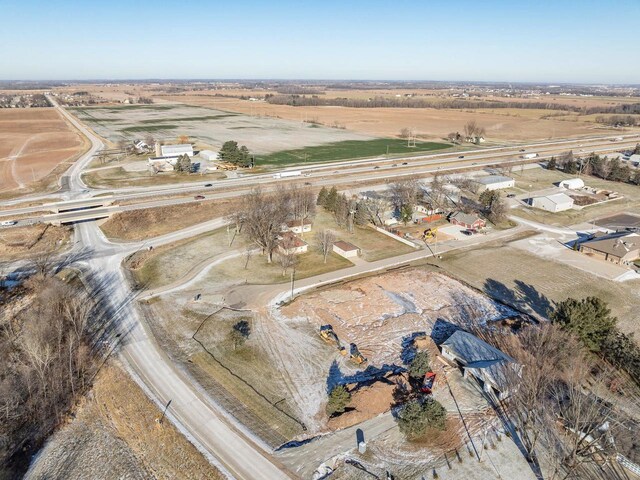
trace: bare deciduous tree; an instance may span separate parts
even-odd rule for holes
[[[271,264],[273,257],[273,253],[277,245],[282,226],[286,221],[289,214],[288,207],[288,197],[281,191],[267,195],[263,193],[260,189],[256,189],[245,197],[245,200],[240,208],[243,214],[242,216],[248,238],[260,248],[263,254],[267,256],[267,262]]]
[[[326,263],[328,256],[331,252],[334,244],[336,240],[336,236],[334,232],[325,228],[324,230],[316,234],[316,238],[318,245],[318,249],[323,256],[324,263]]]

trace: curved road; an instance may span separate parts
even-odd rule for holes
[[[90,252],[90,257],[82,262],[92,286],[101,292],[112,316],[111,321],[121,336],[118,353],[134,374],[134,378],[142,382],[144,389],[160,407],[171,401],[167,416],[178,428],[230,478],[271,480],[291,478],[290,474],[273,458],[264,446],[240,425],[234,425],[230,418],[206,394],[195,388],[187,375],[177,369],[156,343],[141,319],[135,305],[132,292],[121,268],[121,262],[124,257],[143,246],[144,242],[119,245],[108,242],[94,221],[75,225],[76,241],[74,249]],[[92,143],[91,149],[68,170],[70,191],[69,197],[81,196],[84,186],[79,174],[90,161],[93,155],[103,146],[101,141],[56,104],[52,102]],[[155,240],[157,244],[172,241],[180,236],[180,231]],[[201,225],[187,230],[187,234],[191,235],[212,225]]]

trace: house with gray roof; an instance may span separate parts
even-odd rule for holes
[[[461,368],[465,378],[472,376],[479,382],[485,392],[496,395],[500,401],[508,396],[510,392],[509,380],[520,371],[521,367],[513,358],[475,336],[462,330],[457,330],[446,340],[440,346],[443,357],[450,363]]]
[[[640,236],[636,233],[621,232],[608,235],[596,235],[591,239],[584,242],[580,243],[579,248],[580,252],[599,259],[619,265],[631,265],[636,260],[640,258]]]

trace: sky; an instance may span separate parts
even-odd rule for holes
[[[187,0],[181,1],[147,0],[49,0],[0,0],[0,80],[183,79],[332,79],[488,81],[564,83],[640,83],[640,32],[636,23],[640,17],[640,0],[436,1],[285,0],[255,1]]]

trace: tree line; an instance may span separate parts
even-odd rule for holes
[[[554,110],[575,112],[587,115],[600,113],[607,114],[640,114],[640,103],[624,104],[606,107],[600,106],[585,107],[551,102],[506,101],[471,99],[444,99],[440,98],[432,99],[412,97],[397,97],[375,96],[367,99],[339,97],[321,97],[317,95],[291,94],[269,94],[264,97],[269,104],[295,106],[338,106],[354,108],[423,108],[446,109],[493,109],[508,108]]]
[[[35,452],[54,428],[62,422],[76,400],[89,389],[91,380],[97,369],[96,354],[90,338],[90,325],[94,310],[94,305],[81,286],[70,285],[50,275],[50,262],[43,261],[34,263],[36,273],[21,285],[2,292],[0,299],[2,310],[0,317],[0,366],[0,457],[6,469],[16,472],[28,466],[28,456]]]
[[[552,157],[547,164],[547,168],[550,170],[560,169],[566,173],[571,174],[585,174],[612,181],[640,185],[640,173],[636,170],[632,169],[618,158],[610,158],[593,153],[581,158],[577,158],[571,150],[557,157]],[[640,154],[640,143],[630,152],[633,154]]]

